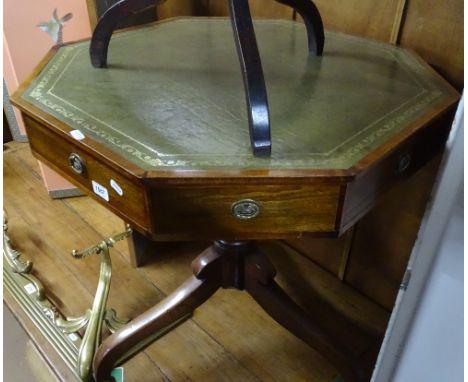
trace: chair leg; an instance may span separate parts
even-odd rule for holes
[[[254,252],[245,257],[245,289],[272,318],[289,331],[315,349],[334,364],[342,374],[346,381],[368,381],[371,376],[366,376],[360,362],[341,348],[321,327],[288,296],[274,280],[275,272],[274,268],[265,255],[258,252]]]
[[[94,67],[102,68],[107,66],[107,60],[108,48],[111,37],[119,22],[131,15],[142,11],[150,7],[161,4],[166,0],[121,0],[109,8],[100,18],[96,26],[91,39],[90,52],[91,62]]]
[[[192,313],[198,307],[214,294],[221,285],[221,257],[211,246],[193,261],[192,266],[194,275],[162,301],[133,320],[105,340],[97,350],[94,360],[94,377],[97,382],[107,381],[113,368],[146,347],[166,333]]]
[[[276,0],[277,2],[291,7],[299,13],[303,19],[307,29],[309,53],[318,56],[322,55],[324,46],[324,28],[322,19],[318,9],[311,0]]]
[[[251,144],[254,156],[267,157],[271,155],[271,145],[270,120],[266,88],[260,56],[256,40],[255,33],[250,12],[248,0],[229,0],[230,15],[238,54],[241,66],[241,71],[243,75],[244,85],[246,96]]]

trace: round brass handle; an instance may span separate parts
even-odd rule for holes
[[[250,199],[244,199],[236,202],[232,205],[231,209],[233,216],[239,219],[245,220],[254,218],[258,216],[261,212],[261,205],[254,200]]]
[[[398,163],[397,170],[400,174],[406,171],[409,167],[411,163],[411,159],[412,159],[410,154],[405,154],[401,156]]]
[[[86,168],[84,162],[79,155],[75,153],[71,153],[68,158],[68,162],[70,166],[75,172],[79,174],[83,174],[84,173]]]

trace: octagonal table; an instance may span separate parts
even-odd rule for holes
[[[269,97],[271,120],[272,150],[270,158],[254,157],[250,151],[243,83],[229,21],[222,19],[179,19],[117,33],[110,43],[107,69],[94,69],[89,62],[89,40],[54,48],[13,97],[13,102],[23,111],[31,148],[34,155],[132,225],[135,253],[152,240],[217,240],[192,263],[194,275],[173,294],[104,341],[95,358],[95,377],[103,381],[116,364],[152,342],[160,331],[174,324],[209,298],[219,287],[245,289],[274,319],[322,353],[338,367],[347,380],[368,381],[372,365],[365,358],[350,355],[288,297],[274,281],[275,270],[266,257],[256,249],[254,240],[295,238],[307,235],[338,236],[358,221],[392,185],[409,176],[442,149],[449,130],[451,114],[460,95],[415,54],[401,48],[339,33],[327,32],[323,57],[309,57],[303,24],[286,21],[256,21],[255,26]]]

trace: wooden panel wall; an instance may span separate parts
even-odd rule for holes
[[[250,0],[250,7],[253,17],[262,18],[281,18],[292,19],[293,16],[293,12],[292,8],[280,4],[273,0]],[[207,14],[210,16],[227,16],[229,11],[228,10],[228,1],[209,0],[207,4]]]
[[[394,21],[397,16],[398,6],[399,1],[393,0],[381,0],[377,2],[370,0],[349,0],[345,2],[338,0],[314,0],[315,3],[320,11],[326,29],[341,31],[347,33],[371,38],[386,42],[390,41]]]
[[[196,15],[197,1],[191,0],[170,0],[165,2],[161,5],[157,7],[157,14],[159,19],[163,19],[172,17],[181,16]]]
[[[389,41],[396,12],[398,2],[393,0],[382,0],[377,8],[374,1],[366,0],[350,0],[345,3],[339,0],[316,0],[315,2],[322,15],[324,22],[326,28],[353,34],[365,36],[385,41]],[[250,5],[252,16],[259,18],[293,18],[293,13],[292,8],[284,6],[272,0],[250,0]],[[207,14],[211,16],[227,16],[228,12],[227,1],[209,0],[207,6]],[[300,20],[300,16],[296,17]]]
[[[408,4],[405,18],[402,27],[399,43],[403,46],[411,48],[417,52],[448,80],[461,91],[463,87],[463,26],[464,4],[462,0],[410,0]]]
[[[158,7],[158,15],[160,19],[171,17],[191,15],[198,16],[227,16],[229,12],[228,7],[228,1],[210,0],[169,0]],[[263,18],[281,18],[292,19],[293,15],[293,9],[271,0],[250,0],[250,5],[251,11],[254,17]]]
[[[396,41],[402,46],[412,48],[422,56],[442,74],[461,90],[463,83],[463,0],[382,0],[378,2],[371,0],[349,0],[345,2],[338,0],[314,0],[320,11],[326,28],[352,34],[371,38],[386,42]],[[253,17],[291,18],[293,13],[290,8],[279,4],[272,0],[249,0]],[[211,0],[197,0],[203,3],[203,14],[209,16],[228,16],[227,1]],[[170,0],[166,3],[181,1],[183,0]]]
[[[335,275],[338,275],[343,256],[346,246],[346,235],[338,239],[324,238],[319,239],[313,238],[306,238],[287,240],[287,243],[293,248],[302,253],[307,257],[327,270]]]
[[[86,0],[90,25],[93,30],[102,14],[111,6],[118,2],[120,0]],[[157,18],[155,7],[153,7],[137,14],[133,15],[123,22],[119,24],[118,28],[124,28],[136,25],[143,24],[155,21]]]
[[[414,49],[460,90],[463,86],[463,0],[382,0],[378,2],[371,0],[349,0],[345,2],[338,0],[314,0],[320,11],[327,29],[340,31],[388,42],[397,41],[400,45]],[[227,0],[168,0],[156,9],[160,19],[178,16],[194,15],[205,16],[228,16]],[[251,11],[254,17],[265,18],[293,18],[293,11],[288,7],[282,5],[272,0],[250,0]],[[87,0],[92,26],[96,18],[95,0]]]

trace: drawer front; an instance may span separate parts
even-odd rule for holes
[[[450,130],[453,113],[446,113],[415,133],[404,141],[391,152],[358,176],[348,185],[344,201],[343,214],[339,231],[344,232],[363,216],[393,187],[400,182],[411,177],[417,171],[430,160],[443,151]]]
[[[340,185],[319,184],[290,186],[272,185],[217,187],[198,187],[186,188],[178,187],[156,188],[152,189],[152,205],[155,211],[153,224],[156,234],[162,239],[242,239],[299,237],[306,233],[331,233],[335,231],[337,208],[340,195]]]
[[[127,178],[59,135],[25,115],[25,120],[29,141],[33,154],[52,168],[76,185],[85,192],[128,222],[150,232],[150,220],[147,213],[145,191],[143,187],[131,181]],[[71,168],[73,163],[75,169]]]

